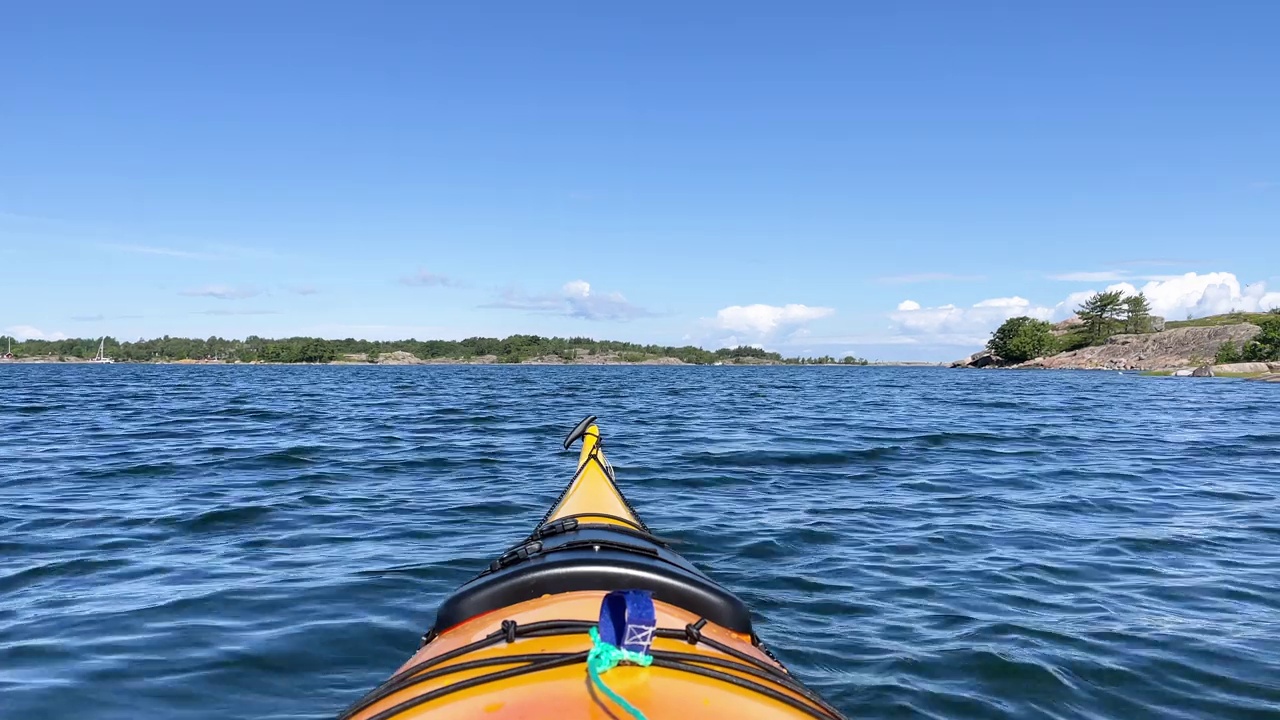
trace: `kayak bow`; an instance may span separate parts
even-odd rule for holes
[[[603,451],[594,415],[583,420],[565,439],[566,449],[581,438],[582,446],[574,478],[532,534],[506,552],[440,604],[434,627],[424,636],[422,647],[392,676],[345,712],[340,720],[381,720],[489,718],[537,718],[619,720],[629,717],[653,720],[680,718],[840,719],[840,713],[790,675],[754,634],[746,605],[651,534],[619,489]]]

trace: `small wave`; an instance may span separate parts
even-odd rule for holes
[[[696,466],[707,466],[757,468],[844,466],[861,462],[891,458],[902,450],[897,445],[859,450],[828,452],[751,451],[732,453],[717,453],[697,452],[681,454],[681,460]]]
[[[315,455],[331,452],[330,448],[319,446],[299,446],[291,448],[278,450],[243,459],[243,463],[249,463],[257,469],[266,470],[274,468],[300,468],[313,466],[321,462]]]
[[[227,418],[265,422],[280,420],[286,420],[291,418],[290,413],[283,411],[259,408],[229,407],[210,412],[204,417]]]
[[[20,405],[9,409],[20,415],[35,415],[49,412],[53,412],[64,409],[67,406],[52,404],[33,404],[29,405]]]
[[[197,533],[233,531],[243,527],[257,524],[275,511],[273,507],[259,505],[247,505],[209,510],[182,521],[178,524],[188,532]]]
[[[124,479],[143,480],[149,478],[171,477],[183,469],[183,465],[173,462],[168,463],[139,463],[100,467],[81,471],[78,475],[85,479]],[[110,462],[117,459],[113,457],[104,457],[103,461]]]
[[[0,593],[14,593],[49,580],[85,577],[110,571],[125,567],[130,563],[126,559],[100,559],[78,558],[69,560],[51,562],[24,569],[5,576],[0,576]]]
[[[910,436],[907,440],[931,447],[944,447],[950,445],[968,445],[972,443],[983,445],[989,445],[993,443],[1004,443],[1016,440],[1008,436],[994,433],[950,431],[952,432],[939,432]]]

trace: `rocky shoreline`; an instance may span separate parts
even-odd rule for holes
[[[111,364],[182,365],[292,365],[315,364],[346,366],[472,365],[496,365],[501,364],[518,365],[660,366],[694,366],[677,358],[665,356],[646,357],[639,360],[626,359],[618,353],[581,354],[570,361],[555,354],[526,359],[517,363],[502,363],[496,355],[486,355],[469,358],[441,358],[423,359],[404,351],[383,353],[375,360],[362,354],[348,355],[326,363],[232,362],[217,360],[160,360],[134,363],[120,360]],[[77,357],[55,356],[40,356],[0,360],[0,366],[7,364],[95,364],[91,360]],[[781,366],[789,363],[767,359],[747,357],[729,359],[716,364],[740,366]],[[851,368],[857,365],[844,365]]]
[[[351,365],[465,365],[517,364],[524,365],[620,365],[653,366],[692,365],[677,358],[666,356],[651,356],[640,359],[629,359],[618,353],[588,353],[580,351],[571,360],[558,355],[544,355],[526,359],[516,363],[502,363],[497,355],[486,355],[463,359],[459,358],[445,358],[423,359],[404,351],[379,354],[378,358],[372,359],[363,354],[349,355],[328,364]],[[732,359],[723,363],[734,365],[781,365],[786,363],[767,359],[745,357]]]
[[[1105,343],[1014,364],[1004,362],[987,349],[950,364],[954,368],[1053,369],[1142,371],[1183,376],[1235,376],[1280,374],[1280,363],[1246,363],[1214,364],[1214,358],[1223,343],[1231,342],[1239,346],[1256,336],[1262,328],[1249,322],[1224,325],[1185,327],[1144,334],[1118,334],[1109,338]]]

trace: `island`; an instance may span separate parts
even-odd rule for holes
[[[749,345],[711,350],[694,346],[671,347],[577,337],[565,338],[531,335],[514,335],[504,338],[471,337],[464,340],[428,340],[374,341],[349,338],[340,340],[306,337],[271,339],[251,335],[245,339],[164,337],[123,343],[113,338],[41,340],[12,341],[11,355],[0,362],[93,362],[96,357],[116,362],[202,364],[315,364],[360,365],[482,364],[591,365],[821,365],[866,366],[869,361],[851,355],[840,358],[829,356],[785,358],[780,354]]]
[[[1127,296],[1115,291],[1096,294],[1084,302],[1073,317],[1056,324],[1024,316],[1011,318],[995,330],[984,350],[951,364],[960,368],[1064,369],[1133,370],[1153,374],[1204,377],[1242,377],[1280,383],[1280,307],[1265,313],[1235,312],[1173,322],[1150,314],[1149,304],[1143,295]]]

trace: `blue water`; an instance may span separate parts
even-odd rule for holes
[[[533,526],[569,477],[574,457],[558,448],[563,435],[584,413],[597,413],[619,480],[648,524],[753,606],[759,632],[796,674],[854,718],[1278,718],[1280,709],[1280,386],[1228,380],[1192,380],[1081,372],[993,372],[876,368],[237,367],[0,365],[0,718],[331,718],[393,671],[415,648],[440,599]]]

